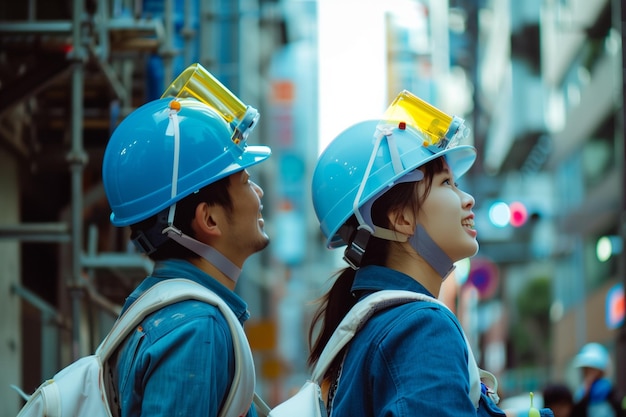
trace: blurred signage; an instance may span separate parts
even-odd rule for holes
[[[283,149],[288,149],[294,147],[294,99],[295,85],[290,80],[277,80],[271,83],[271,96],[272,112],[271,116],[273,120],[272,126],[274,131],[273,141],[272,146],[278,150]]]
[[[274,220],[275,229],[272,235],[273,242],[270,246],[273,256],[282,262],[287,265],[297,265],[304,261],[306,256],[306,223],[303,213],[294,209],[293,205],[287,200],[285,200],[276,214]]]
[[[490,260],[483,258],[473,258],[470,262],[470,271],[468,277],[467,283],[473,286],[478,292],[480,299],[484,300],[493,296],[498,287],[499,275],[497,266]]]
[[[625,300],[624,287],[622,283],[614,285],[607,293],[606,302],[606,324],[609,329],[615,329],[619,327],[624,323],[625,311]]]

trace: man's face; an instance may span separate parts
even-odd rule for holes
[[[583,367],[582,370],[582,375],[583,379],[586,384],[590,384],[599,379],[603,377],[604,373],[605,372],[601,370],[596,368],[587,367]]]
[[[261,199],[263,195],[263,191],[257,184],[250,180],[250,175],[245,169],[230,176],[229,192],[231,199],[233,208],[228,218],[227,230],[224,231],[224,236],[228,246],[228,251],[239,256],[243,255],[246,258],[252,254],[262,250],[269,244],[269,238],[264,230],[264,220],[261,213],[262,208]]]

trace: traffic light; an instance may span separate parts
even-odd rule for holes
[[[514,227],[521,227],[527,222],[528,218],[528,212],[524,204],[520,202],[513,202],[509,204],[510,212],[510,224]]]
[[[489,219],[491,223],[497,227],[503,228],[509,224],[510,216],[510,209],[508,205],[502,201],[498,201],[493,203],[489,208]]]
[[[497,227],[503,228],[509,225],[518,228],[523,226],[528,221],[529,217],[528,210],[524,204],[518,201],[509,203],[508,204],[502,201],[492,203],[489,209],[489,219],[491,223]]]
[[[622,253],[623,242],[621,236],[615,235],[607,235],[599,238],[596,245],[596,253],[597,259],[601,262],[606,262],[611,256],[618,255]]]

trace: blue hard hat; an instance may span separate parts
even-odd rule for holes
[[[375,144],[375,135],[381,120],[371,120],[358,123],[346,129],[331,142],[319,157],[313,174],[312,187],[312,198],[315,212],[329,248],[335,248],[348,244],[339,234],[339,230],[354,213],[354,203],[368,166]],[[425,144],[426,139],[423,133],[407,125],[401,123],[390,128],[388,139],[382,140],[374,158],[358,203],[359,208],[388,189],[404,176],[426,163],[439,157],[444,156],[455,177],[459,178],[472,166],[476,158],[476,149],[471,146],[459,146],[441,149]],[[399,156],[401,167],[394,161],[395,155]],[[393,142],[395,149],[389,148],[390,138]]]
[[[148,103],[136,109],[119,124],[108,142],[104,156],[102,172],[105,191],[112,210],[111,221],[115,226],[127,226],[147,219],[201,188],[229,175],[261,162],[270,156],[272,150],[265,146],[248,146],[244,140],[233,138],[233,130],[226,121],[207,105],[193,99],[162,98]],[[179,139],[175,142],[170,114],[172,110],[171,105],[174,100],[181,105],[176,104]],[[177,182],[173,188],[174,177]]]
[[[584,345],[574,359],[573,363],[574,367],[579,368],[585,367],[597,369],[605,371],[607,370],[609,363],[609,355],[607,350],[600,343],[589,343]]]

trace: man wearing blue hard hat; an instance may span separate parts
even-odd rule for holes
[[[625,411],[621,409],[621,406],[611,381],[606,377],[610,367],[610,359],[609,354],[605,347],[598,343],[589,343],[584,345],[576,356],[573,361],[573,366],[581,370],[582,382],[581,387],[575,392],[574,397],[575,405],[569,417],[620,417],[626,415]]]
[[[198,64],[194,64],[180,75],[161,98],[141,106],[123,120],[110,138],[103,160],[103,183],[112,210],[111,221],[115,226],[130,226],[134,245],[156,262],[154,270],[126,300],[124,311],[148,288],[159,282],[173,278],[187,278],[211,290],[227,304],[242,324],[248,317],[247,305],[234,291],[242,266],[248,257],[266,247],[269,242],[261,212],[263,192],[251,179],[247,169],[267,159],[271,152],[268,147],[247,145],[247,137],[258,118],[258,111],[245,105]],[[112,379],[117,389],[117,414],[123,416],[222,416],[235,373],[234,341],[226,320],[217,307],[190,299],[166,306],[147,316],[121,346],[117,356],[117,366],[113,366]],[[239,404],[232,405],[228,415],[257,415],[251,406],[255,369],[243,369],[243,377],[252,382],[252,389]]]

